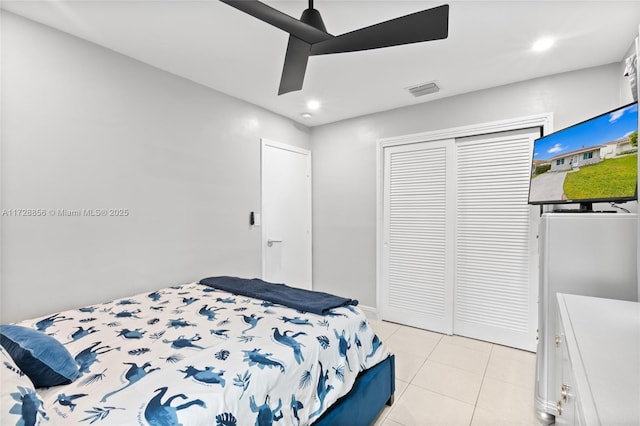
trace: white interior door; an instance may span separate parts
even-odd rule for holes
[[[452,240],[449,236],[452,231],[453,201],[451,185],[454,181],[453,139],[388,147],[384,151],[384,194],[382,272],[382,319],[445,333],[451,334],[453,305],[452,296]]]
[[[269,282],[284,283],[290,286],[308,289],[312,289],[312,265],[311,152],[303,149],[263,139],[262,144],[262,227],[263,279]]]
[[[456,139],[456,172],[455,259],[454,302],[454,333],[465,336],[528,350],[535,350],[537,317],[537,270],[536,266],[538,207],[527,205],[533,140],[540,135],[538,128]]]

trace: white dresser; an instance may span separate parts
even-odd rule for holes
[[[638,258],[636,229],[638,225],[637,214],[585,213],[544,213],[541,218],[540,229],[540,282],[538,307],[539,339],[537,348],[535,396],[536,412],[541,422],[551,424],[556,411],[556,403],[559,397],[556,369],[554,335],[557,328],[557,312],[556,293],[565,293],[632,301],[637,301],[638,291],[637,265]]]
[[[556,341],[557,383],[560,383],[555,421],[559,425],[580,425],[585,426],[600,425],[633,426],[640,425],[640,303],[567,294],[557,294],[559,320]]]

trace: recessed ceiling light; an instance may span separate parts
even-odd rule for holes
[[[320,107],[320,102],[316,100],[311,100],[307,102],[307,108],[312,111],[318,110]]]
[[[308,119],[312,117],[312,114],[307,112],[303,113],[301,113],[301,117],[306,118],[304,119]]]
[[[551,38],[547,37],[539,39],[533,44],[532,49],[539,52],[547,50],[552,47],[555,41]]]

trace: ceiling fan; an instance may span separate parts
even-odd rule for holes
[[[336,53],[359,51],[401,45],[447,38],[449,6],[444,5],[400,17],[340,35],[334,36],[328,33],[319,11],[313,7],[313,0],[309,0],[309,6],[303,13],[299,20],[277,10],[257,0],[219,0],[224,3],[285,31],[290,33],[278,95],[301,90],[309,56]]]

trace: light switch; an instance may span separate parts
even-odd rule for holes
[[[254,213],[254,226],[258,226],[257,227],[261,226],[261,214],[259,213]]]

